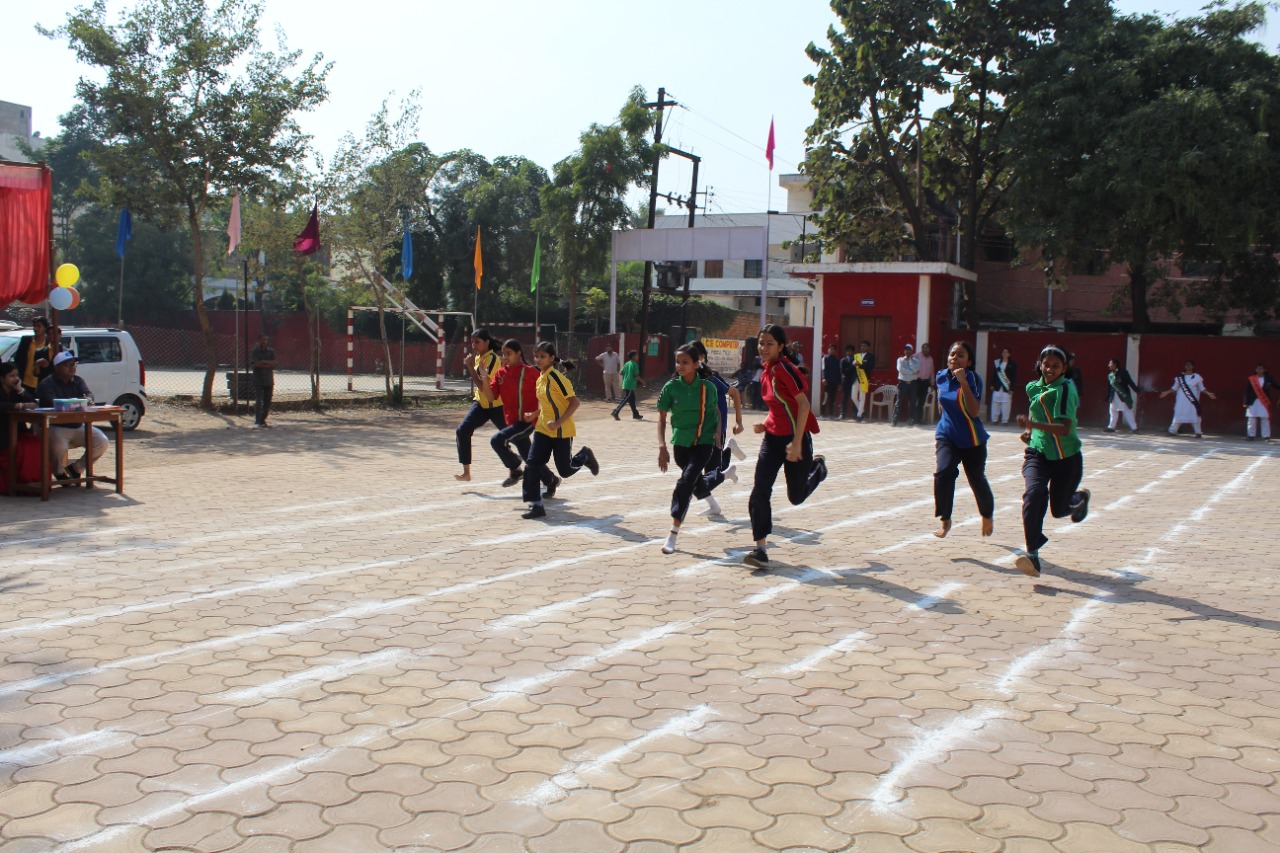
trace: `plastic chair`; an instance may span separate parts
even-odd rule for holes
[[[927,393],[922,408],[922,413],[927,422],[933,423],[937,421],[938,417],[937,392],[936,389],[931,387]]]
[[[877,409],[883,409],[885,421],[892,420],[892,413],[898,391],[896,386],[890,385],[883,385],[871,392],[868,410],[868,420],[874,420]]]

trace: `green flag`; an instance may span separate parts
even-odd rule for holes
[[[533,261],[531,279],[531,293],[536,292],[540,278],[540,236],[539,234],[535,247],[535,252],[533,257]]]

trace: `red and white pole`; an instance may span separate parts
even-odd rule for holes
[[[348,311],[347,336],[347,344],[348,356],[347,360],[348,378],[348,392],[353,391],[354,355],[354,312],[353,308],[349,306]]]
[[[439,313],[437,319],[436,341],[437,357],[437,367],[436,384],[437,390],[443,390],[444,386],[444,378],[443,357],[444,313]]]

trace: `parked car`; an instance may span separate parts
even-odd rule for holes
[[[130,431],[137,427],[146,412],[145,365],[135,341],[127,331],[111,328],[88,328],[62,327],[61,348],[74,352],[79,362],[77,371],[92,391],[97,402],[121,406],[123,428]],[[30,329],[0,331],[0,361],[12,360],[23,337],[33,334]]]

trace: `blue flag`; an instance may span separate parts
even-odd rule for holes
[[[404,235],[403,239],[401,260],[402,264],[402,278],[407,281],[411,277],[413,270],[413,255],[411,237],[408,217],[407,213],[404,218]]]
[[[125,244],[131,238],[132,226],[132,216],[128,209],[122,209],[120,214],[116,242],[116,253],[123,261],[125,253]]]

